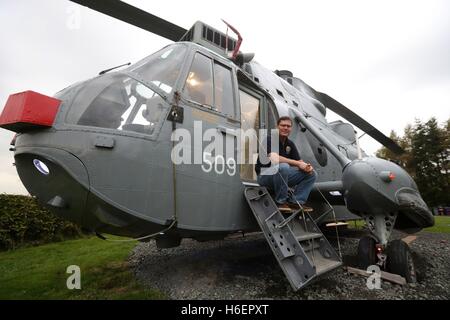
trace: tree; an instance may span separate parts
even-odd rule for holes
[[[390,150],[385,147],[383,147],[377,151],[376,154],[377,157],[390,160],[398,160],[399,158],[397,155]],[[398,144],[400,144],[400,139],[394,130],[391,130],[390,137],[390,138]]]
[[[410,175],[414,176],[414,169],[411,165],[411,146],[412,128],[409,124],[405,129],[405,133],[403,137],[399,137],[393,129],[390,134],[390,138],[398,144],[406,152],[400,155],[395,153],[383,146],[383,147],[376,152],[377,157],[392,161],[396,163],[405,169]]]
[[[441,154],[442,169],[444,174],[447,178],[447,185],[449,185],[450,183],[450,119],[446,122],[445,126],[442,131],[443,137],[442,136],[443,142],[443,151]]]
[[[446,205],[450,204],[450,145],[450,118],[441,129],[435,117],[424,123],[416,119],[414,126],[409,125],[405,128],[404,137],[398,137],[393,130],[390,137],[399,144],[406,152],[401,155],[397,155],[383,147],[375,154],[379,157],[393,161],[402,166],[414,179],[425,201],[431,206]]]

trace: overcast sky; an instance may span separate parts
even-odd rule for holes
[[[242,51],[256,53],[255,60],[271,69],[288,69],[317,90],[327,93],[357,113],[388,136],[392,128],[399,133],[416,118],[427,120],[434,115],[440,123],[450,118],[450,1],[319,1],[233,1],[135,1],[125,1],[187,29],[197,20],[201,20],[217,28],[225,30],[220,19],[225,19],[240,31],[244,39]],[[170,41],[65,0],[0,0],[0,109],[5,105],[8,95],[30,89],[48,95],[52,95],[69,84],[95,76],[101,70],[127,62],[134,62],[166,45]],[[0,128],[0,193],[27,193],[12,165],[13,155],[8,150],[13,133]],[[360,140],[363,148],[371,155],[381,146],[368,136]]]

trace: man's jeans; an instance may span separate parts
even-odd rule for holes
[[[300,170],[296,167],[292,167],[286,163],[282,163],[270,168],[270,173],[274,173],[271,175],[265,175],[263,170],[267,168],[261,168],[262,174],[258,175],[257,180],[260,185],[269,188],[275,192],[275,201],[279,204],[283,204],[287,202],[291,202],[295,203],[295,200],[302,204],[306,202],[316,180],[318,174],[314,171],[309,173]],[[288,186],[294,189],[294,199],[288,195]]]

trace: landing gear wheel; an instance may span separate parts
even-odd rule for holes
[[[417,276],[412,255],[409,247],[404,241],[400,240],[395,240],[389,243],[386,251],[387,257],[386,267],[387,271],[396,274],[400,275],[404,277],[408,283],[415,283],[417,280]]]
[[[361,238],[359,242],[357,254],[358,261],[358,265],[360,269],[366,270],[368,266],[377,264],[376,247],[376,242],[374,238],[366,236],[366,237]]]

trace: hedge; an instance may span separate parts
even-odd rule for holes
[[[9,250],[28,245],[37,245],[50,242],[61,241],[69,238],[73,239],[82,236],[81,229],[76,225],[70,222],[60,219],[38,204],[36,199],[28,196],[0,194],[0,250]]]

